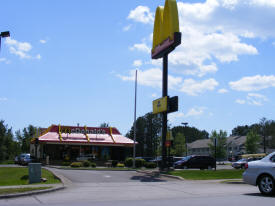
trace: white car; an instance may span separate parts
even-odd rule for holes
[[[258,187],[260,191],[263,195],[271,195],[275,194],[275,152],[274,152],[261,159],[261,160],[249,162],[245,164],[245,171],[243,174],[243,179],[245,183],[253,185]]]

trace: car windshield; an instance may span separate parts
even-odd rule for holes
[[[187,157],[183,157],[181,160],[181,161],[185,161],[189,160],[192,156],[185,156]]]
[[[241,159],[236,162],[244,162],[248,160],[246,159]]]

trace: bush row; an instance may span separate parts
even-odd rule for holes
[[[75,168],[78,167],[91,167],[95,168],[96,167],[96,163],[88,161],[87,159],[86,161],[80,162],[71,162],[73,163],[67,162],[63,162],[62,165],[65,166],[70,166]]]

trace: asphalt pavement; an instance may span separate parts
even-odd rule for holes
[[[67,170],[53,169],[57,172],[65,177],[70,183],[67,188],[56,192],[11,199],[0,200],[0,205],[27,205],[31,206],[38,205],[66,206],[75,205],[89,205],[109,206],[118,205],[122,206],[137,205],[156,205],[160,206],[175,205],[185,205],[189,206],[197,205],[210,206],[221,205],[225,206],[240,205],[244,204],[252,206],[267,205],[274,205],[274,197],[263,197],[256,187],[244,184],[236,184],[222,183],[219,181],[182,181],[168,178],[158,177],[151,177],[147,174],[143,174],[132,171],[97,171],[75,170]]]

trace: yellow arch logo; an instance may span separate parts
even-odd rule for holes
[[[180,39],[177,39],[181,37],[181,36],[179,32],[179,26],[178,13],[177,4],[176,0],[166,0],[164,8],[160,6],[156,9],[154,25],[153,40],[153,44],[151,54],[152,52],[152,58],[159,58],[163,56],[159,53],[164,51],[164,52],[168,53],[172,51],[176,46],[180,44]],[[171,44],[173,48],[169,50],[168,48],[171,47]]]

